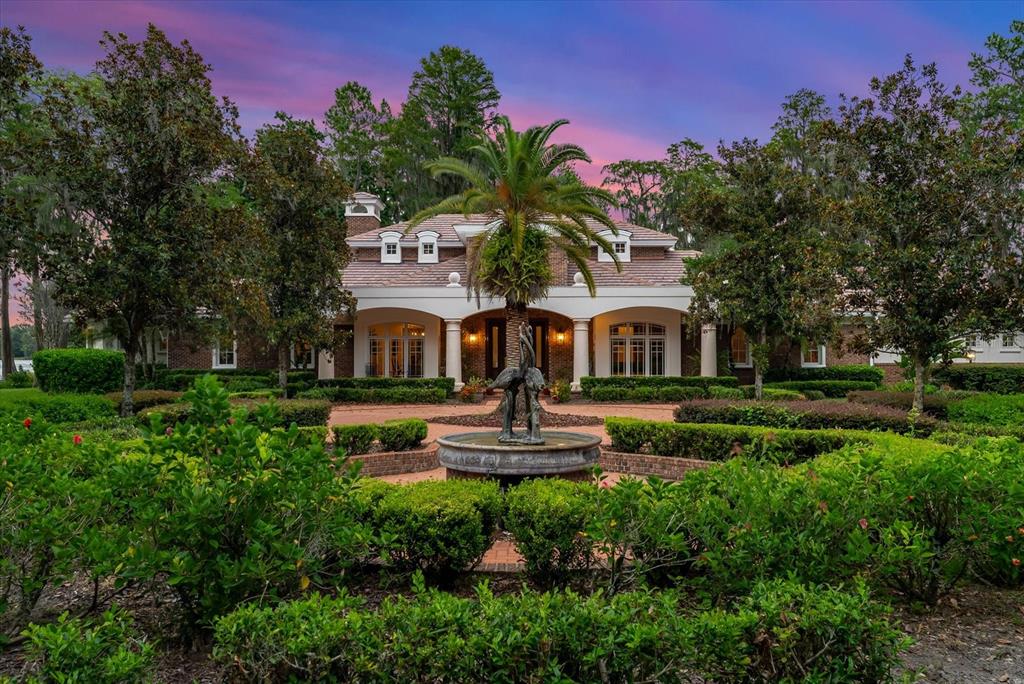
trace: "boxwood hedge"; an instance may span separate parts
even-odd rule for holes
[[[124,353],[119,351],[84,348],[43,349],[33,354],[33,368],[39,388],[46,392],[101,393],[113,391],[121,387],[124,380]]]
[[[581,390],[584,397],[590,398],[593,390],[597,388],[635,389],[644,388],[655,389],[670,387],[696,387],[704,389],[714,386],[737,387],[739,383],[737,378],[733,376],[705,377],[701,376],[623,376],[603,377],[583,376],[581,380]]]
[[[835,401],[768,402],[717,400],[697,400],[681,403],[674,413],[677,423],[711,423],[741,425],[754,425],[781,428],[824,429],[831,428],[865,430],[886,430],[898,433],[913,433],[925,437],[937,428],[938,422],[925,414],[911,421],[907,412],[897,408]]]
[[[884,372],[880,368],[868,365],[839,365],[816,368],[769,368],[765,374],[765,381],[769,382],[786,381],[818,381],[823,380],[871,382],[876,385],[880,384],[884,378]]]
[[[800,380],[798,381],[783,381],[766,383],[766,387],[801,392],[808,390],[821,392],[828,398],[844,398],[851,391],[861,391],[872,390],[878,388],[878,383],[867,381],[841,380]]]
[[[301,427],[326,425],[330,410],[330,404],[324,400],[306,399],[284,399],[275,401],[279,411],[280,425],[289,425],[293,422]],[[193,407],[188,402],[155,405],[141,411],[136,415],[141,425],[148,425],[153,414],[161,414],[164,425],[174,425],[187,419]],[[265,403],[247,399],[231,399],[231,406],[253,409],[257,403]]]
[[[956,389],[970,390],[1003,394],[1024,393],[1024,365],[971,363],[973,364],[952,364],[935,370],[932,375],[934,381],[943,384],[947,384]]]

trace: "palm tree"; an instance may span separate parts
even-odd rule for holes
[[[426,165],[434,176],[450,175],[462,178],[468,189],[417,213],[409,222],[408,231],[429,218],[445,213],[480,214],[493,218],[493,226],[467,242],[467,296],[504,298],[506,319],[505,342],[507,367],[519,364],[518,332],[520,324],[528,324],[527,306],[545,297],[554,278],[549,259],[552,248],[562,252],[580,271],[592,297],[597,290],[588,264],[592,242],[613,256],[617,270],[622,268],[609,242],[597,233],[607,229],[617,236],[617,228],[604,207],[616,206],[612,193],[585,184],[573,174],[569,165],[577,161],[590,162],[589,156],[576,144],[549,144],[553,132],[569,122],[565,119],[517,133],[506,116],[497,118],[498,135],[471,148],[481,164],[477,167],[457,158],[440,158]]]

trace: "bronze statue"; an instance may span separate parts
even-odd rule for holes
[[[539,416],[540,411],[539,396],[545,384],[543,376],[539,369],[535,367],[535,349],[532,329],[529,325],[520,324],[519,331],[520,362],[518,367],[510,366],[502,371],[489,387],[493,389],[503,389],[505,401],[502,431],[497,440],[503,443],[534,444],[544,444],[541,434]],[[512,430],[518,402],[519,387],[523,387],[527,424],[526,432],[517,434]]]

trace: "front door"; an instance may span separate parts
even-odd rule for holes
[[[506,361],[505,338],[506,323],[504,319],[487,319],[485,323],[485,333],[486,379],[494,380],[505,367]]]
[[[533,330],[535,353],[535,365],[540,370],[546,381],[550,381],[548,374],[548,321],[546,320],[531,320],[530,325]]]

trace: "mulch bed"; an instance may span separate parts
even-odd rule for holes
[[[427,422],[475,427],[501,428],[503,424],[503,416],[497,412],[484,414],[441,416],[426,419]],[[601,417],[544,412],[540,421],[543,428],[558,428],[603,425],[605,420]],[[516,427],[525,427],[525,423],[516,423]]]

